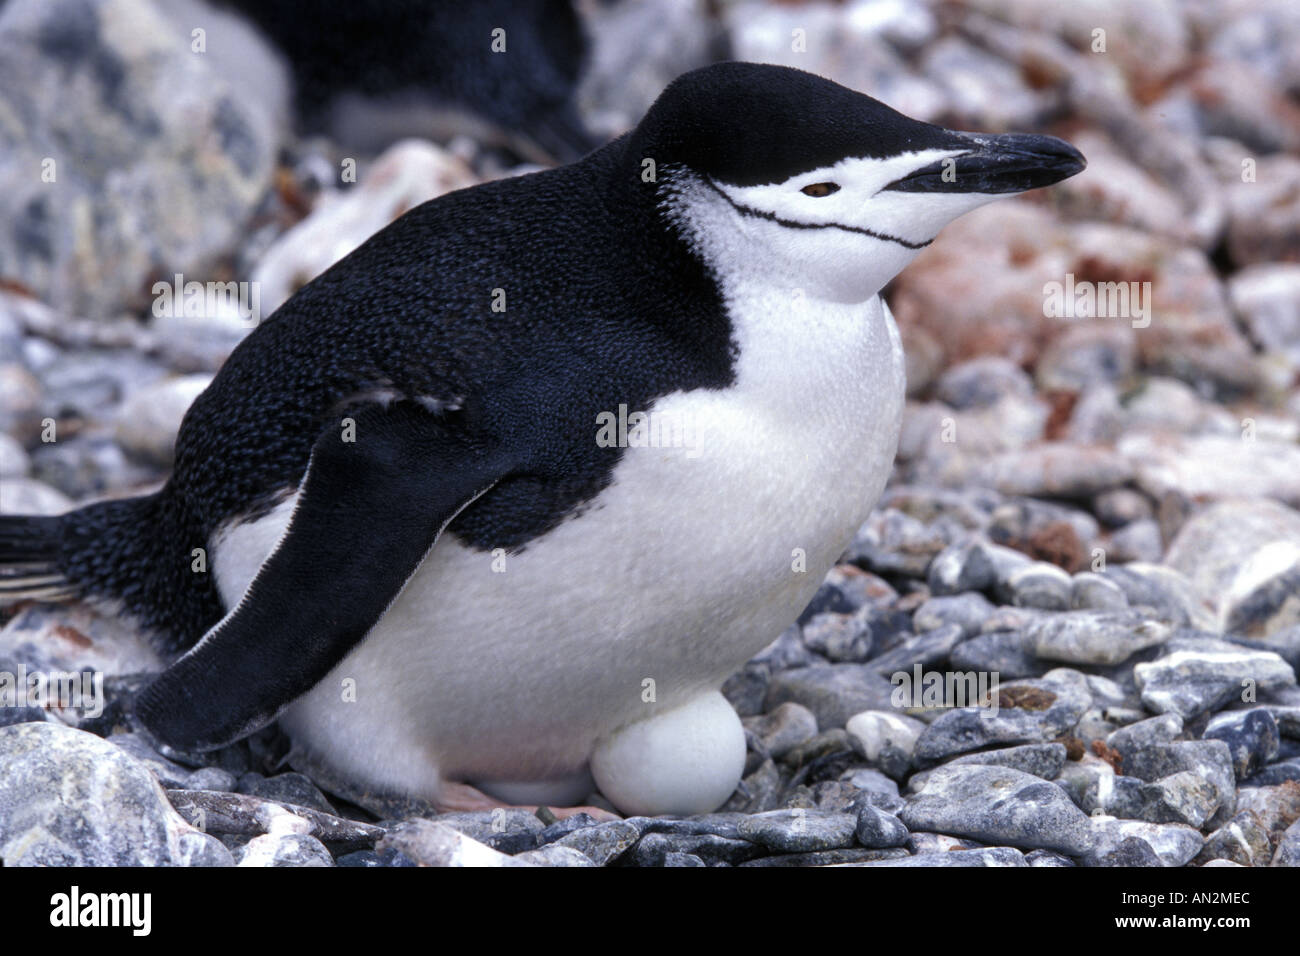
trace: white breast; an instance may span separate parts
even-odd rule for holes
[[[296,742],[362,780],[415,793],[433,792],[441,775],[471,781],[548,779],[581,769],[600,736],[720,685],[738,666],[773,640],[801,611],[884,489],[896,447],[904,388],[901,346],[892,318],[878,297],[853,305],[823,303],[747,282],[728,293],[740,349],[735,388],[670,394],[653,411],[687,424],[692,447],[628,447],[607,489],[582,513],[502,561],[446,538],[437,545],[369,637],[282,719]],[[263,521],[227,528],[213,545],[215,571],[227,604],[236,602],[289,519],[292,499]]]

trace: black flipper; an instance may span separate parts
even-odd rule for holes
[[[208,750],[228,744],[271,722],[285,707],[320,681],[365,635],[395,599],[449,522],[510,469],[503,453],[451,431],[442,419],[411,402],[400,402],[387,408],[371,407],[355,414],[355,442],[344,442],[342,427],[331,428],[316,442],[290,525],[275,551],[266,560],[238,606],[139,695],[135,711],[147,728],[164,743],[183,750]]]

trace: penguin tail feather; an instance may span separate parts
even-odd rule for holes
[[[24,516],[0,515],[0,607],[27,600],[56,601],[77,597],[79,589],[69,582],[60,568],[60,545],[63,523],[63,516]]]

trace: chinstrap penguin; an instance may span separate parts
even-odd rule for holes
[[[712,811],[734,791],[746,752],[739,719],[718,690],[726,677],[794,622],[874,505],[892,467],[905,395],[899,333],[878,291],[955,217],[997,197],[1057,182],[1084,167],[1079,152],[1050,136],[961,134],[909,119],[868,97],[792,68],[724,62],[676,79],[634,130],[574,164],[455,192],[413,209],[309,284],[248,336],[184,418],[171,479],[156,495],[89,505],[59,518],[0,517],[0,561],[8,594],[102,598],[141,621],[176,660],[137,699],[137,715],[160,740],[183,750],[217,748],[278,718],[299,752],[370,788],[448,802],[446,781],[466,781],[510,803],[576,803],[595,785],[624,814]],[[193,570],[196,548],[209,555],[206,573]]]

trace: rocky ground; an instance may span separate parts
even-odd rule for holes
[[[737,58],[801,65],[867,91],[910,114],[963,129],[1054,131],[1088,155],[1089,170],[1045,194],[989,206],[956,222],[887,291],[908,346],[909,397],[896,473],[884,498],[803,617],[724,687],[746,724],[750,751],[743,785],[720,812],[690,819],[544,820],[522,811],[447,815],[377,797],[287,761],[288,742],[274,728],[212,755],[159,754],[125,717],[131,695],[160,663],[126,623],[81,607],[23,605],[0,629],[0,671],[93,669],[107,674],[103,715],[0,707],[0,854],[9,864],[374,865],[1297,865],[1300,861],[1300,139],[1300,14],[1289,0],[1042,4],[1019,0],[864,0],[840,5],[674,4],[665,1],[599,12],[596,54],[581,101],[590,123],[611,133],[633,121],[666,79],[705,60],[721,36]],[[59,234],[42,263],[0,283],[0,512],[54,513],[96,496],[140,493],[164,479],[179,418],[250,325],[233,310],[158,316],[140,290],[172,275],[255,280],[264,312],[395,215],[430,196],[506,172],[498,155],[465,137],[445,146],[411,141],[359,162],[357,184],[338,183],[340,144],[278,136],[274,97],[243,95],[208,63],[171,68],[169,93],[192,103],[191,123],[154,123],[142,147],[118,156],[107,144],[141,141],[140,119],[102,117],[91,88],[47,102],[39,84],[0,84],[22,134],[0,124],[0,168],[10,212],[36,201],[15,168],[40,162],[48,138],[92,135],[107,166],[69,170],[47,213],[88,231]],[[1148,282],[1143,315],[1051,314],[1045,285]],[[893,699],[892,675],[998,673],[1001,685],[978,708]],[[59,69],[51,53],[13,43],[0,29],[0,76]],[[153,102],[148,51],[118,50],[140,112]],[[0,238],[0,262],[21,261],[34,236],[27,211]],[[160,16],[146,0],[117,6]]]

